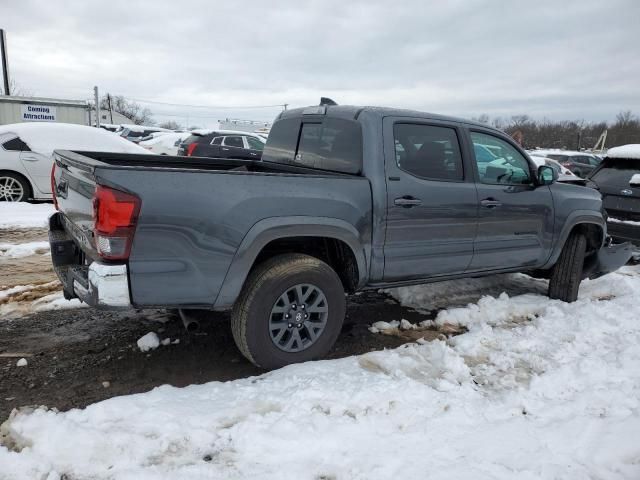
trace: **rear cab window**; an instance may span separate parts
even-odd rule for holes
[[[282,119],[275,123],[271,130],[267,143],[264,148],[263,160],[281,163],[287,163],[317,169],[352,174],[360,174],[362,170],[362,137],[361,126],[357,121],[318,115],[314,116]]]

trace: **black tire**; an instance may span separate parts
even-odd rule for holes
[[[578,296],[579,286],[581,282],[587,243],[586,238],[582,233],[571,233],[565,244],[558,260],[554,266],[550,278],[548,296],[552,299],[558,299],[570,303],[576,301]]]
[[[7,201],[20,202],[29,200],[32,196],[32,192],[30,183],[25,179],[22,175],[6,171],[0,171],[0,189],[4,183],[3,180],[6,179],[11,179],[19,184],[22,190],[22,195],[18,198],[13,197],[13,200],[8,200],[4,195],[0,194],[0,201]]]
[[[323,357],[330,351],[340,333],[346,310],[346,300],[342,282],[334,270],[324,262],[314,257],[300,254],[284,254],[272,258],[259,265],[249,276],[231,314],[231,323],[234,339],[239,349],[248,360],[260,368],[275,369],[289,364],[307,361]],[[284,293],[299,284],[309,284],[319,288],[326,298],[327,310],[324,328],[310,345],[301,351],[293,352],[284,351],[275,344],[269,327],[275,304]]]

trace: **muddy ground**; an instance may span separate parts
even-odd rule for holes
[[[147,391],[156,386],[166,384],[180,386],[217,380],[224,381],[260,374],[259,370],[243,358],[233,342],[227,315],[213,313],[210,320],[202,323],[201,332],[187,333],[178,315],[159,310],[123,313],[101,312],[88,309],[75,309],[41,312],[14,320],[0,321],[0,424],[14,408],[26,405],[44,405],[62,410],[84,406],[113,396]],[[375,293],[353,297],[349,305],[347,323],[329,358],[337,358],[400,345],[411,339],[370,333],[367,326],[374,321],[406,318],[411,321],[421,321],[427,317],[403,308],[383,295]],[[136,341],[149,331],[156,331],[160,337],[180,341],[144,354],[137,348]],[[28,362],[27,367],[16,367],[16,361],[24,356]],[[428,338],[437,337],[438,331],[420,332]]]
[[[62,410],[84,406],[113,396],[147,391],[161,384],[181,386],[212,381],[224,381],[260,374],[259,370],[243,358],[233,342],[227,314],[213,313],[201,323],[201,331],[188,334],[176,313],[160,310],[119,312],[103,312],[85,308],[57,310],[29,313],[33,301],[59,291],[60,287],[52,270],[49,256],[40,254],[16,259],[0,258],[0,290],[23,285],[33,285],[28,290],[0,298],[0,310],[10,308],[11,313],[0,316],[0,424],[14,408],[29,405],[44,405]],[[392,336],[369,333],[368,326],[378,320],[407,319],[415,323],[430,317],[402,307],[384,294],[369,292],[349,298],[348,311],[343,333],[328,357],[337,358],[385,348],[392,348],[414,339],[409,332],[404,336]],[[26,230],[0,230],[0,241],[6,243],[24,243],[44,240],[48,237],[44,229]],[[143,354],[135,341],[151,330],[175,343]],[[441,332],[425,331],[419,335],[434,339]],[[27,367],[16,367],[19,358],[27,358]]]

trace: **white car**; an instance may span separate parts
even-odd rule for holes
[[[181,142],[190,136],[192,132],[172,133],[166,133],[162,133],[154,136],[148,140],[141,141],[138,145],[146,149],[155,154],[164,155],[177,155],[178,148]]]
[[[61,123],[23,123],[0,126],[0,201],[48,200],[52,198],[51,185],[52,156],[55,149],[61,149],[85,151],[99,151],[123,153],[149,153],[148,151],[132,143],[101,128]]]

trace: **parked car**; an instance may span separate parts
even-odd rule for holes
[[[147,151],[101,128],[59,123],[20,123],[0,126],[0,201],[50,200],[52,198],[51,189],[52,152],[55,148],[78,150],[94,150],[127,153],[147,153]]]
[[[122,125],[123,129],[119,132],[120,136],[134,143],[139,143],[143,138],[148,136],[152,133],[157,132],[172,132],[171,130],[159,127],[154,127],[135,125]]]
[[[176,133],[161,132],[148,139],[140,141],[138,145],[150,151],[155,154],[166,155],[176,155],[181,142],[191,135],[191,132]]]
[[[283,111],[274,123],[260,162],[192,157],[162,157],[57,151],[53,175],[59,211],[50,219],[51,257],[67,298],[77,298],[97,308],[177,307],[187,319],[190,309],[231,310],[231,325],[236,344],[248,360],[261,367],[272,368],[321,357],[329,351],[341,330],[346,308],[345,293],[508,272],[525,272],[549,278],[549,297],[570,302],[576,300],[581,279],[598,277],[626,263],[632,254],[630,244],[609,245],[600,193],[593,189],[557,183],[555,170],[545,165],[537,167],[509,136],[486,125],[448,117],[398,109],[323,105]],[[488,166],[481,174],[474,145],[487,145],[509,164]]]
[[[178,150],[178,155],[220,158],[226,158],[260,160],[266,139],[258,134],[253,134],[239,131],[217,130],[197,130],[190,133],[192,134],[182,142]]]
[[[609,149],[601,165],[594,170],[588,179],[602,194],[604,207],[608,216],[607,223],[610,234],[616,241],[631,241],[640,247],[640,145],[628,145]]]
[[[569,169],[573,173],[578,176],[584,178],[598,166],[602,160],[599,156],[590,153],[584,152],[560,150],[532,150],[528,152],[533,156],[540,156],[552,159],[557,161],[562,165]]]
[[[587,182],[584,178],[579,177],[555,160],[543,157],[537,156],[530,156],[534,163],[538,166],[546,165],[554,169],[558,175],[558,182],[567,183],[572,183],[572,184],[585,186]]]

